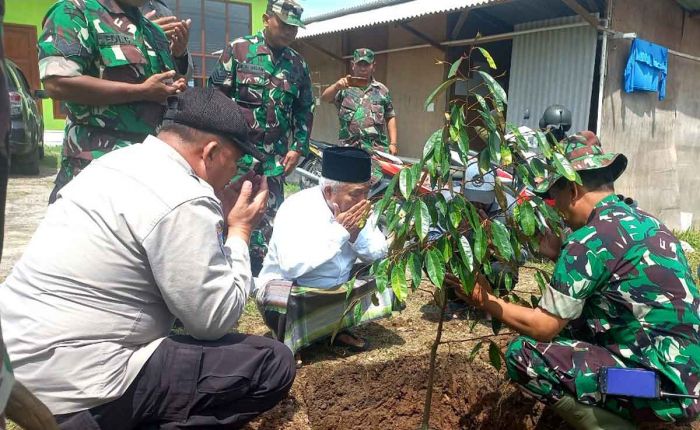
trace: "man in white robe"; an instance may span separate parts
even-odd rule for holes
[[[359,261],[367,265],[387,255],[387,237],[376,227],[376,217],[369,217],[370,203],[367,198],[370,185],[371,159],[365,151],[357,148],[335,147],[324,151],[323,159],[322,180],[319,186],[296,193],[286,200],[278,211],[267,255],[256,283],[258,304],[266,322],[276,336],[294,351],[343,329],[385,316],[391,313],[393,296],[390,291],[383,292],[378,299],[379,305],[372,305],[372,296],[375,291],[374,281],[358,279],[351,285],[345,285],[352,277],[354,264]],[[360,351],[367,348],[366,341],[344,330],[335,337],[335,342]]]

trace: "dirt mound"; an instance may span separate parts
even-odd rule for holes
[[[335,369],[314,368],[305,373],[297,394],[302,396],[308,416],[308,423],[311,428],[320,430],[351,429],[417,429],[421,422],[427,380],[428,356],[402,357],[385,363]],[[534,401],[527,399],[509,385],[492,369],[481,363],[469,363],[465,355],[444,356],[439,360],[431,416],[431,427],[435,429],[533,429],[537,425],[543,408]],[[551,427],[540,424],[539,428],[562,428],[561,421],[555,421],[555,425]]]

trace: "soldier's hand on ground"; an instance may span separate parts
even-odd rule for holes
[[[189,34],[191,23],[191,19],[186,20],[178,22],[174,27],[174,33],[170,36],[171,44],[171,52],[174,57],[183,57],[187,52],[187,47],[189,39]]]
[[[538,236],[539,242],[539,253],[543,256],[553,261],[557,260],[561,251],[562,243],[562,239],[558,236],[554,234],[551,230],[547,230]]]
[[[338,207],[334,203],[334,214],[336,221],[344,227],[350,234],[351,243],[355,241],[361,230],[361,221],[363,221],[368,214],[371,207],[369,200],[364,200],[359,202],[346,211],[344,212],[340,212]]]
[[[299,161],[301,154],[299,151],[289,150],[286,155],[282,161],[282,165],[284,166],[284,175],[286,176],[290,174],[296,167]]]
[[[267,208],[268,196],[267,178],[263,176],[256,176],[251,180],[246,180],[242,182],[239,195],[234,205],[227,215],[227,221],[229,229],[229,237],[235,235],[249,242],[251,232],[257,226],[264,215]]]
[[[174,95],[183,90],[182,85],[177,82],[173,82],[173,78],[177,75],[175,71],[169,71],[152,75],[147,80],[140,84],[141,88],[141,93],[143,96],[143,100],[156,102],[160,103],[164,103],[168,97]]]

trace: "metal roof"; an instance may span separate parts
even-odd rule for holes
[[[414,0],[396,4],[382,6],[369,10],[365,10],[320,21],[311,22],[306,25],[306,29],[300,29],[296,38],[302,39],[320,35],[344,31],[354,29],[410,19],[426,15],[449,12],[503,1],[505,0]]]
[[[700,11],[700,0],[677,0],[678,3],[685,9],[691,12],[696,12]]]

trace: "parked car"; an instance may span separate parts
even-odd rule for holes
[[[11,124],[9,137],[11,160],[11,171],[15,173],[30,174],[35,175],[39,173],[39,160],[43,158],[44,150],[43,142],[44,128],[43,119],[37,104],[37,99],[45,98],[45,93],[41,90],[32,91],[24,74],[14,62],[6,59],[6,67],[9,95]]]

